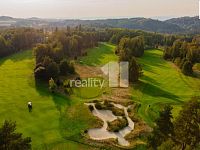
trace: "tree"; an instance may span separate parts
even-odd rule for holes
[[[42,66],[46,67],[44,68],[48,67],[49,64],[53,63],[53,59],[52,59],[48,56],[44,56],[42,64]]]
[[[151,148],[155,150],[156,150],[158,146],[160,146],[163,142],[164,140],[165,142],[165,136],[162,134],[161,133],[158,128],[154,127],[154,128],[151,134],[148,136],[147,141],[147,145],[148,149],[152,149]]]
[[[51,53],[50,55],[51,51],[51,46],[48,44],[39,44],[34,48],[34,52],[36,60],[36,64],[41,63],[44,59],[45,56],[49,56],[50,58]]]
[[[24,138],[22,137],[22,133],[18,133],[14,132],[16,131],[16,122],[6,121],[8,120],[6,120],[3,125],[0,129],[0,149],[3,150],[31,150],[31,138],[29,137]]]
[[[62,75],[73,74],[74,72],[74,66],[69,62],[65,59],[64,59],[60,62],[59,66],[60,70],[60,74]]]
[[[69,69],[68,65],[68,61],[65,59],[61,61],[59,65],[60,70],[60,74],[63,75],[67,75],[68,73],[68,67]]]
[[[125,54],[125,56],[120,56],[123,57],[127,57],[131,58],[132,56],[139,57],[143,56],[144,52],[144,41],[143,37],[137,36],[139,37],[129,38],[122,38],[119,43],[117,47],[116,53],[117,52],[119,52],[120,55]]]
[[[156,120],[156,124],[159,130],[163,135],[168,136],[174,135],[173,134],[173,125],[172,121],[171,121],[173,117],[171,112],[173,108],[171,106],[168,105],[164,106],[163,112],[162,110],[159,114],[159,118]]]
[[[193,73],[193,68],[192,70],[193,66],[192,63],[190,61],[186,61],[183,63],[182,70],[183,74],[188,75],[192,75]]]
[[[0,56],[5,56],[9,54],[9,47],[8,49],[7,43],[5,39],[5,38],[0,35]]]
[[[182,45],[182,42],[180,40],[176,40],[178,41],[175,41],[172,47],[172,56],[173,58],[180,57],[180,49]]]
[[[57,78],[59,74],[59,68],[56,62],[51,62],[46,68],[47,73],[47,77],[49,78],[53,77],[51,78]]]
[[[164,50],[163,57],[166,61],[167,60],[169,59],[169,61],[172,57],[171,53],[172,49],[170,47],[166,47]]]
[[[194,149],[199,143],[200,145],[200,116],[200,102],[196,99],[198,98],[193,98],[193,99],[183,105],[182,109],[179,114],[174,123],[174,125],[175,139],[181,144],[181,148],[182,150],[186,149],[186,147],[187,145],[191,147],[191,149]]]
[[[161,145],[164,141],[168,140],[173,135],[174,131],[174,129],[172,121],[171,121],[173,117],[171,111],[172,111],[172,107],[168,105],[166,105],[163,110],[159,112],[159,117],[155,120],[156,125],[153,129],[153,131],[149,137],[148,138],[148,147],[153,147],[151,148],[157,149],[157,147]]]
[[[129,62],[129,78],[130,82],[137,82],[140,76],[140,68],[138,64],[137,63],[136,59],[133,57],[132,57]]]
[[[138,37],[132,38],[130,40],[130,44],[131,54],[136,57],[140,57],[143,56],[144,52],[144,41],[143,37],[139,36]]]

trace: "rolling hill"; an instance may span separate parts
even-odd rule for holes
[[[80,25],[99,28],[105,28],[109,27],[118,28],[123,28],[132,29],[143,30],[152,32],[169,33],[189,33],[196,34],[200,33],[200,21],[198,17],[199,16],[193,17],[187,17],[175,18],[164,21],[154,20],[156,19],[145,18],[139,17],[141,18],[132,18],[112,19],[90,20],[79,20],[67,19],[69,20],[61,19],[46,19],[34,18],[36,17],[26,19],[20,18],[14,18],[7,16],[0,16],[0,27],[33,27],[37,28],[58,27],[77,26]]]

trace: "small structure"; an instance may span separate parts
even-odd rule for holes
[[[30,113],[32,110],[32,102],[28,102],[28,107]]]

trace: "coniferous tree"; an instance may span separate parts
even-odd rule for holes
[[[31,150],[31,138],[29,137],[24,138],[22,137],[22,133],[17,133],[16,130],[16,122],[6,121],[8,120],[6,120],[3,125],[4,126],[0,127],[0,149],[3,150]]]

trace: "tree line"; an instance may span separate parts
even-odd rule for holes
[[[193,65],[197,63],[200,63],[200,36],[195,36],[190,43],[184,40],[179,39],[175,41],[174,42],[172,46],[168,47],[165,48],[163,57],[167,60],[170,60],[176,64],[182,71],[185,75],[192,75],[193,73]]]
[[[118,43],[119,45],[120,40],[125,37],[133,38],[135,37],[142,36],[144,40],[145,45],[145,49],[158,48],[158,46],[172,46],[175,40],[180,39],[184,40],[188,42],[191,42],[193,37],[192,35],[182,35],[168,34],[164,34],[153,32],[148,32],[140,30],[136,30],[122,29],[114,29],[109,28],[105,30],[106,34],[105,34],[108,38],[107,40],[112,43],[117,45]]]
[[[31,48],[37,43],[41,43],[43,40],[43,34],[42,30],[40,30],[29,28],[18,28],[16,29],[10,29],[4,30],[0,32],[0,57],[4,57],[17,52]]]

